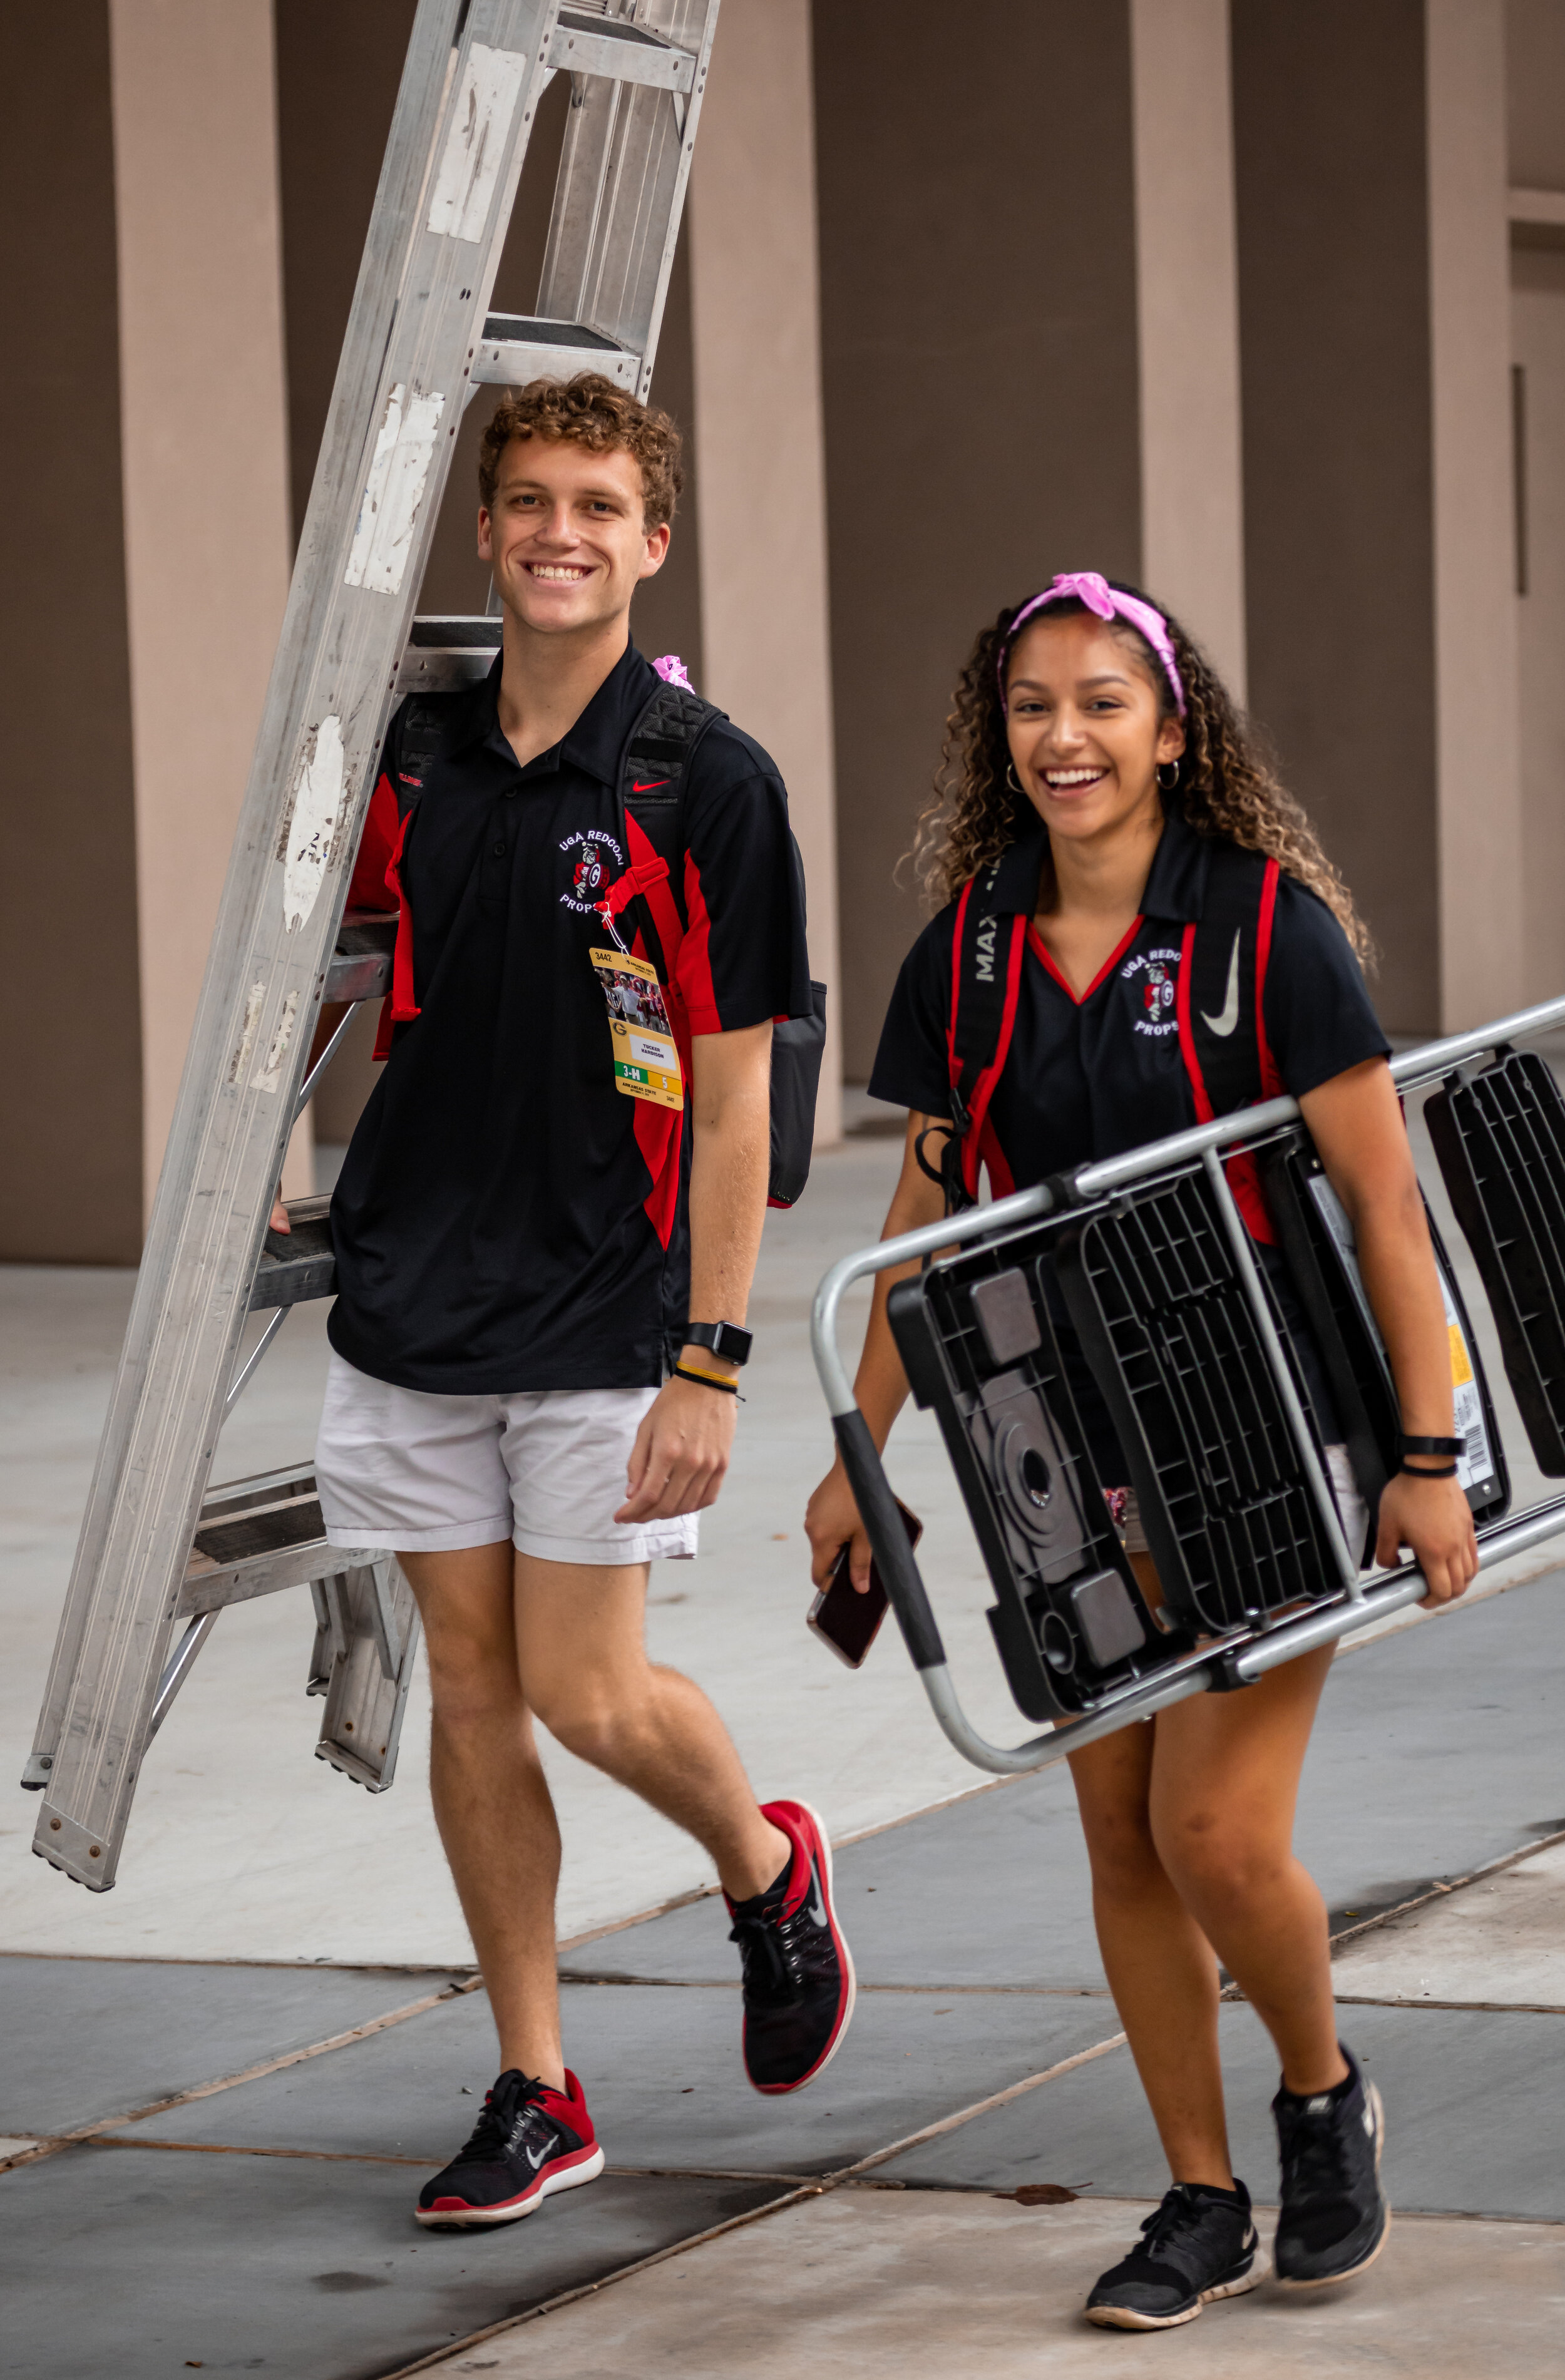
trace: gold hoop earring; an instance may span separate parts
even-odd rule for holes
[[[1171,791],[1178,784],[1180,774],[1179,764],[1177,760],[1158,765],[1155,773],[1158,785],[1165,791]],[[1166,778],[1164,773],[1166,768],[1170,772]]]
[[[1009,786],[1020,796],[1024,796],[1024,790],[1016,778],[1013,763],[1008,760],[1006,777],[1006,781]]]

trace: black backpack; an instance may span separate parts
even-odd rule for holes
[[[649,927],[662,955],[665,982],[673,979],[684,927],[665,880],[679,874],[686,845],[684,798],[690,763],[704,734],[723,713],[686,686],[663,682],[649,701],[627,739],[621,761],[618,786],[623,847],[630,854],[629,821],[633,821],[663,867],[631,861],[626,872],[636,886],[629,904],[641,911],[644,934]],[[774,1024],[770,1067],[770,1150],[769,1205],[784,1208],[795,1205],[807,1183],[813,1145],[815,1113],[825,1038],[827,987],[811,980],[811,1014]],[[796,843],[791,836],[792,862],[802,898],[803,868]]]
[[[1183,926],[1177,1013],[1181,1050],[1201,1123],[1283,1091],[1266,1038],[1262,1005],[1280,872],[1278,860],[1261,853],[1213,841],[1202,918]],[[957,905],[952,953],[953,1014],[949,1031],[952,1123],[928,1128],[946,1136],[937,1169],[924,1155],[922,1134],[916,1153],[922,1171],[942,1184],[950,1213],[976,1205],[982,1137],[993,1090],[1006,1064],[1019,998],[1022,963],[1030,911],[1009,913],[990,905],[1001,867],[998,861],[964,887]],[[1231,1182],[1247,1222],[1272,1237],[1253,1160],[1244,1153],[1226,1161]]]

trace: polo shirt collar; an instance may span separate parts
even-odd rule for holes
[[[1211,846],[1179,814],[1169,811],[1140,905],[1144,916],[1182,923],[1198,920],[1203,913]],[[975,884],[975,898],[986,912],[1032,915],[1048,847],[1047,828],[1040,821],[1026,827]]]
[[[556,769],[564,761],[609,786],[616,784],[621,754],[627,735],[651,691],[641,686],[642,678],[652,678],[649,666],[631,641],[585,710],[557,745],[529,765]],[[515,759],[497,721],[503,655],[498,652],[485,678],[467,690],[454,708],[443,747],[449,757],[486,741],[507,759]]]

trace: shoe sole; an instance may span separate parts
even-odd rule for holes
[[[1391,2226],[1391,2209],[1382,2201],[1385,2217],[1379,2235],[1371,2250],[1357,2262],[1341,2272],[1316,2277],[1302,2278],[1277,2277],[1277,2285],[1281,2291],[1291,2294],[1301,2294],[1322,2289],[1339,2286],[1366,2272],[1377,2261],[1386,2246]],[[1375,2168],[1377,2186],[1386,2131],[1383,2103],[1377,2086],[1370,2082],[1365,2093],[1375,2109],[1377,2127]]]
[[[1166,2316],[1150,2315],[1131,2310],[1104,2307],[1087,2309],[1086,2319],[1096,2326],[1141,2331],[1158,2330],[1183,2325],[1196,2319],[1206,2304],[1246,2293],[1257,2287],[1261,2277],[1253,2270],[1240,2277],[1201,2292],[1195,2303],[1183,2310]]]
[[[574,2164],[542,2175],[537,2183],[518,2198],[491,2208],[415,2210],[415,2218],[423,2228],[459,2229],[496,2226],[521,2219],[533,2213],[547,2197],[597,2180],[604,2169],[605,2158],[601,2145],[596,2145],[589,2154]]]
[[[791,1805],[804,1815],[813,1826],[824,1862],[823,1887],[828,1922],[847,1977],[847,1995],[828,2046],[813,2067],[795,2082],[762,2084],[751,2082],[751,2087],[760,2095],[785,2095],[803,2089],[823,2072],[837,2052],[850,2024],[856,2003],[856,1975],[851,1951],[841,1928],[835,1909],[833,1866],[831,1844],[820,1817],[811,1805],[798,1801]]]

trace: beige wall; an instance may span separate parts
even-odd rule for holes
[[[1131,0],[1141,430],[1142,572],[1146,585],[1206,648],[1231,689],[1243,703],[1246,681],[1238,294],[1228,0]]]
[[[155,1185],[286,592],[289,561],[287,467],[271,0],[111,0],[114,141],[119,285],[119,349],[144,1087],[142,1156],[147,1197]],[[288,1187],[308,1187],[308,1132],[291,1153]]]
[[[1524,501],[1526,523],[1526,589],[1514,598],[1519,637],[1524,886],[1523,903],[1528,1002],[1565,995],[1565,249],[1523,249],[1512,258],[1512,353],[1525,373]]]
[[[724,0],[694,163],[690,205],[691,305],[705,691],[773,755],[786,782],[808,888],[812,967],[830,989],[828,1050],[817,1118],[818,1141],[841,1136],[841,975],[837,961],[837,863],[831,676],[827,614],[827,523],[821,391],[811,31],[809,0]]]
[[[1508,206],[1504,0],[1426,0],[1429,226],[1438,772],[1440,863],[1441,1026],[1448,1031],[1473,1026],[1522,1004],[1526,993],[1522,915],[1523,880],[1510,369],[1510,240]]]

